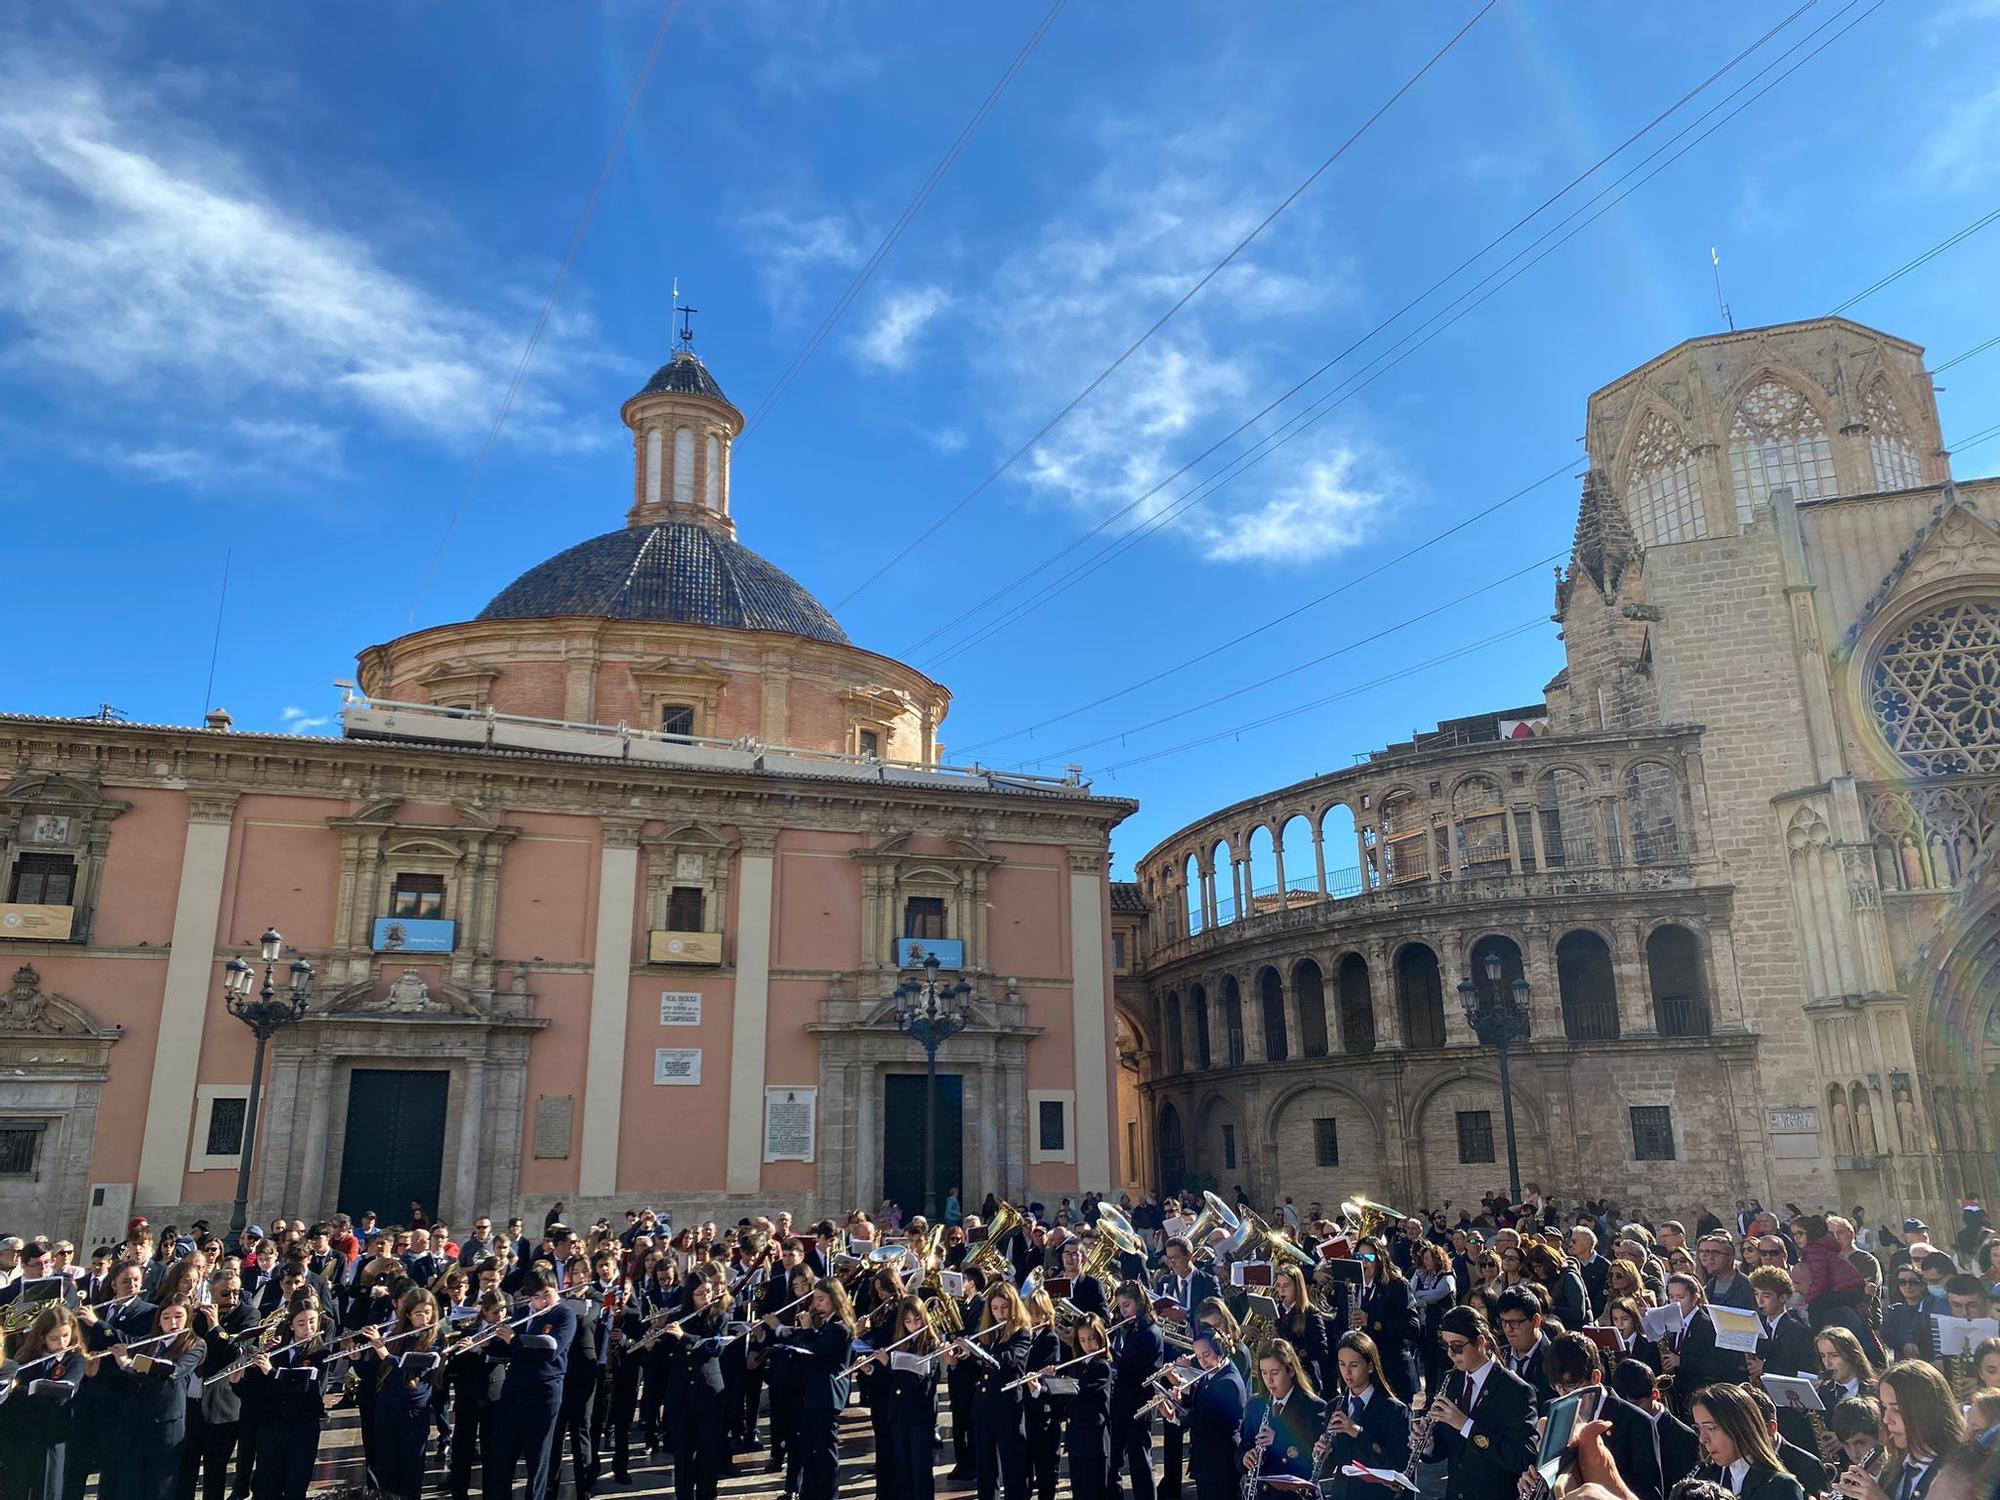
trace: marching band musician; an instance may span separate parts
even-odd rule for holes
[[[936,1419],[936,1361],[929,1357],[938,1352],[922,1300],[911,1294],[895,1307],[892,1342],[910,1340],[896,1351],[878,1347],[872,1357],[877,1366],[876,1393],[886,1410],[892,1472],[897,1494],[905,1500],[932,1500],[934,1493],[932,1450]],[[926,1361],[920,1369],[893,1369],[895,1357],[904,1353]]]
[[[452,1500],[468,1500],[475,1463],[483,1466],[493,1449],[493,1412],[498,1402],[507,1367],[492,1354],[487,1340],[481,1346],[447,1353],[446,1376],[454,1417],[449,1448],[448,1492]],[[495,1287],[479,1294],[476,1319],[466,1325],[468,1340],[505,1321],[508,1313],[507,1297]]]
[[[525,1271],[520,1281],[534,1315],[520,1331],[503,1322],[491,1350],[507,1367],[493,1423],[493,1442],[484,1480],[485,1500],[509,1500],[516,1464],[526,1464],[528,1500],[552,1500],[553,1455],[569,1348],[577,1326],[574,1313],[561,1303],[552,1274],[538,1266]]]
[[[976,1366],[973,1410],[978,1500],[992,1500],[1004,1490],[1005,1500],[1028,1500],[1025,1405],[1021,1389],[1005,1390],[1008,1383],[1027,1372],[1033,1325],[1014,1285],[998,1279],[985,1291],[984,1314],[976,1339],[977,1353],[960,1355],[957,1351],[975,1342],[964,1338],[943,1359],[965,1358]]]
[[[1845,1500],[1925,1500],[1938,1473],[1939,1461],[1954,1450],[1965,1437],[1964,1417],[1948,1384],[1937,1368],[1922,1360],[1901,1360],[1885,1369],[1878,1385],[1883,1431],[1892,1454],[1879,1480],[1858,1467],[1850,1467],[1839,1476],[1838,1491]]]
[[[1294,1350],[1316,1389],[1331,1389],[1332,1352],[1328,1326],[1325,1317],[1314,1308],[1309,1298],[1304,1274],[1296,1264],[1285,1263],[1274,1268],[1273,1291],[1279,1313],[1273,1336],[1285,1340]]]
[[[193,1459],[198,1466],[202,1500],[224,1500],[234,1460],[236,1493],[248,1491],[254,1455],[254,1423],[244,1424],[241,1386],[223,1379],[199,1388],[200,1422]],[[258,1325],[255,1315],[244,1299],[240,1272],[223,1268],[210,1277],[210,1303],[197,1311],[195,1323],[206,1349],[198,1374],[204,1378],[218,1374],[239,1356],[241,1336]]]
[[[1694,1474],[1717,1483],[1742,1500],[1804,1500],[1800,1481],[1782,1466],[1775,1450],[1772,1435],[1754,1401],[1741,1385],[1717,1382],[1695,1393],[1689,1405],[1705,1462]]]
[[[1061,1275],[1072,1283],[1068,1299],[1080,1311],[1109,1321],[1109,1300],[1104,1283],[1097,1276],[1085,1274],[1085,1248],[1080,1240],[1072,1239],[1065,1242],[1060,1249],[1062,1268]]]
[[[6,1404],[0,1407],[0,1500],[59,1500],[64,1488],[64,1468],[72,1434],[75,1402],[84,1378],[85,1358],[82,1327],[72,1309],[59,1299],[44,1306],[29,1325],[7,1369],[0,1369],[0,1389],[7,1392]]]
[[[1024,1413],[1030,1492],[1040,1500],[1054,1500],[1060,1464],[1061,1438],[1061,1415],[1053,1396],[1032,1388],[1025,1392]],[[1046,1288],[1039,1286],[1023,1299],[1028,1311],[1032,1330],[1027,1368],[1033,1370],[1047,1369],[1065,1357],[1053,1300]]]
[[[592,1265],[585,1257],[578,1255],[566,1262],[563,1302],[578,1319],[564,1376],[558,1456],[554,1465],[556,1484],[560,1485],[560,1449],[567,1449],[577,1500],[591,1500],[598,1474],[597,1440],[597,1412],[602,1374],[608,1349],[609,1321],[605,1315],[602,1293],[591,1289]]]
[[[1249,1401],[1238,1437],[1244,1469],[1260,1476],[1313,1477],[1313,1446],[1326,1423],[1328,1404],[1320,1399],[1297,1349],[1282,1336],[1266,1344],[1257,1357],[1262,1393]]]
[[[1445,1500],[1489,1500],[1514,1493],[1520,1478],[1534,1462],[1537,1450],[1534,1393],[1527,1383],[1499,1364],[1490,1327],[1475,1309],[1460,1306],[1445,1313],[1440,1326],[1441,1346],[1454,1367],[1441,1393],[1431,1402],[1426,1457],[1448,1461]]]
[[[689,1305],[694,1311],[685,1323],[667,1329],[666,1338],[674,1345],[673,1384],[675,1480],[678,1500],[713,1500],[729,1451],[727,1392],[722,1357],[729,1296],[718,1278],[705,1274],[696,1276],[689,1287]]]
[[[772,1359],[769,1347],[776,1337],[762,1320],[777,1316],[781,1307],[812,1295],[816,1279],[801,1255],[785,1276],[786,1302],[761,1310],[759,1331],[766,1349],[767,1382],[771,1393],[772,1462],[783,1475],[784,1494],[798,1496],[803,1472],[804,1446],[799,1427],[804,1386],[804,1364],[800,1359]]]
[[[1145,1403],[1150,1392],[1147,1382],[1165,1360],[1166,1343],[1156,1324],[1150,1295],[1137,1281],[1126,1281],[1118,1287],[1116,1298],[1118,1321],[1130,1320],[1112,1338],[1113,1383],[1110,1395],[1109,1440],[1113,1491],[1117,1490],[1116,1474],[1122,1469],[1129,1472],[1134,1500],[1154,1500],[1155,1480],[1151,1462],[1151,1414]],[[1178,1461],[1172,1471],[1178,1480]]]
[[[763,1319],[802,1369],[797,1437],[803,1454],[801,1500],[833,1500],[838,1487],[839,1452],[837,1422],[849,1399],[849,1381],[846,1373],[855,1336],[854,1316],[844,1286],[834,1277],[822,1277],[813,1288],[812,1300],[794,1328],[782,1328],[775,1313]]]
[[[1246,1404],[1246,1388],[1235,1362],[1238,1347],[1233,1336],[1211,1325],[1204,1325],[1195,1335],[1194,1354],[1204,1376],[1189,1394],[1184,1420],[1188,1435],[1188,1467],[1195,1486],[1196,1500],[1235,1500],[1238,1488],[1238,1437]]]
[[[1686,1413],[1688,1397],[1704,1386],[1716,1383],[1733,1384],[1742,1382],[1747,1376],[1743,1355],[1717,1348],[1715,1323],[1706,1313],[1706,1297],[1696,1277],[1687,1273],[1669,1274],[1665,1285],[1670,1300],[1682,1310],[1683,1328],[1663,1341],[1661,1358],[1665,1373],[1674,1377],[1677,1408]]]
[[[1073,1336],[1077,1356],[1091,1356],[1065,1373],[1076,1382],[1076,1392],[1068,1398],[1064,1447],[1069,1463],[1072,1500],[1104,1500],[1108,1493],[1112,1452],[1109,1431],[1113,1400],[1114,1375],[1105,1325],[1098,1318],[1086,1314],[1076,1325]],[[1141,1305],[1149,1300],[1140,1290]],[[1031,1382],[1030,1391],[1036,1390],[1040,1382]]]
[[[1645,1364],[1657,1375],[1661,1370],[1661,1351],[1657,1342],[1643,1334],[1642,1310],[1637,1300],[1629,1297],[1614,1297],[1607,1309],[1607,1321],[1617,1334],[1618,1354],[1621,1359],[1635,1359]]]
[[[371,1325],[365,1332],[366,1345],[356,1364],[361,1385],[374,1387],[373,1417],[374,1427],[373,1457],[376,1488],[398,1500],[419,1500],[424,1482],[426,1448],[437,1409],[440,1329],[437,1303],[430,1291],[414,1286],[399,1300],[394,1323],[387,1335]]]
[[[1506,1348],[1500,1352],[1508,1369],[1527,1383],[1533,1389],[1538,1410],[1545,1410],[1554,1397],[1554,1389],[1544,1365],[1550,1342],[1544,1330],[1542,1302],[1534,1290],[1524,1286],[1507,1289],[1495,1301],[1495,1321]]]
[[[258,1350],[250,1367],[230,1375],[230,1381],[241,1383],[246,1423],[256,1430],[252,1494],[255,1500],[304,1500],[316,1458],[326,1414],[324,1316],[318,1301],[307,1291],[291,1303],[282,1343],[290,1346],[270,1355]]]
[[[1409,1285],[1379,1237],[1363,1236],[1355,1245],[1362,1269],[1360,1296],[1364,1327],[1376,1344],[1392,1390],[1405,1402],[1413,1400],[1418,1386],[1418,1359],[1415,1344],[1421,1327],[1417,1311],[1412,1301]]]
[[[1411,1412],[1388,1386],[1376,1346],[1366,1333],[1355,1331],[1343,1335],[1336,1344],[1335,1361],[1340,1385],[1330,1393],[1331,1406],[1325,1433],[1315,1448],[1316,1472],[1325,1474],[1328,1500],[1359,1500],[1374,1493],[1365,1483],[1340,1474],[1340,1470],[1352,1462],[1378,1470],[1403,1471],[1409,1460]]]
[[[640,1421],[653,1456],[671,1449],[673,1399],[670,1389],[673,1348],[663,1336],[642,1335],[653,1339],[640,1353],[643,1382]],[[687,1306],[687,1288],[677,1259],[672,1252],[663,1252],[654,1264],[651,1278],[644,1287],[639,1309],[653,1328],[677,1315]]]
[[[1205,1300],[1221,1297],[1221,1287],[1215,1276],[1193,1264],[1191,1244],[1183,1237],[1173,1237],[1166,1241],[1163,1252],[1165,1270],[1156,1281],[1155,1288],[1159,1294],[1173,1299],[1181,1310],[1178,1322],[1190,1325],[1196,1308]]]
[[[940,1359],[944,1365],[948,1400],[952,1421],[953,1463],[947,1477],[955,1481],[976,1480],[976,1459],[972,1413],[977,1384],[974,1362]],[[976,1327],[980,1319],[987,1279],[980,1267],[968,1266],[961,1270],[965,1294],[960,1304],[961,1325],[965,1327]]]
[[[183,1448],[188,1438],[188,1409],[205,1346],[193,1330],[190,1303],[179,1298],[159,1304],[145,1338],[164,1339],[135,1355],[122,1340],[87,1366],[87,1378],[105,1379],[111,1400],[106,1427],[113,1438],[105,1466],[102,1493],[117,1500],[167,1500],[175,1487]]]
[[[94,1356],[142,1336],[157,1308],[141,1295],[145,1270],[136,1260],[120,1261],[111,1273],[104,1305],[87,1305],[78,1310],[86,1353]],[[64,1467],[63,1500],[82,1500],[90,1473],[106,1470],[113,1440],[111,1425],[115,1402],[111,1381],[87,1378],[73,1403],[72,1438]]]
[[[893,1265],[884,1265],[864,1282],[857,1310],[861,1320],[861,1338],[873,1349],[894,1341],[895,1310],[906,1295],[900,1275]],[[880,1500],[896,1500],[893,1468],[890,1457],[887,1400],[877,1398],[881,1371],[871,1363],[859,1372],[854,1382],[863,1404],[868,1408],[873,1446],[872,1458],[876,1493]]]
[[[1639,1500],[1665,1500],[1659,1460],[1653,1445],[1654,1430],[1648,1416],[1603,1382],[1603,1362],[1596,1344],[1582,1333],[1567,1332],[1550,1341],[1543,1364],[1558,1398],[1592,1385],[1603,1387],[1595,1419],[1611,1424],[1602,1441],[1627,1486]]]

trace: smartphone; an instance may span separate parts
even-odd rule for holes
[[[1594,1385],[1559,1398],[1550,1406],[1543,1432],[1537,1459],[1537,1470],[1545,1484],[1552,1487],[1568,1458],[1576,1432],[1595,1417],[1602,1398],[1602,1388]]]

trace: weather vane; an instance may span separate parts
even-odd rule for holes
[[[680,345],[691,352],[693,336],[692,331],[691,318],[700,310],[691,306],[681,305],[677,276],[673,282],[672,298],[675,304],[673,310],[681,315],[681,321],[677,335]]]

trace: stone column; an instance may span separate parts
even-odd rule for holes
[[[1076,1165],[1078,1185],[1112,1192],[1112,1132],[1115,1127],[1110,1099],[1112,1081],[1104,1065],[1112,1050],[1112,1029],[1106,981],[1106,944],[1104,919],[1104,853],[1094,848],[1073,848],[1068,852],[1076,1110]]]
[[[726,1191],[732,1194],[754,1194],[761,1182],[762,1128],[772,930],[775,832],[743,830],[739,861],[739,897],[731,1039],[730,1088],[727,1112]]]
[[[1547,850],[1546,852],[1544,821],[1538,804],[1531,809],[1530,820],[1535,867],[1538,873],[1548,869]]]
[[[1211,1066],[1219,1068],[1229,1066],[1229,1046],[1225,1002],[1220,978],[1206,985],[1208,995]]]
[[[1368,850],[1364,825],[1358,820],[1355,826],[1355,834],[1357,858],[1357,875],[1360,891],[1364,892],[1370,889]],[[1380,847],[1378,834],[1378,848]]]
[[[1651,1002],[1649,977],[1645,966],[1640,924],[1620,922],[1612,925],[1612,957],[1620,1032],[1622,1036],[1657,1035],[1657,1025]]]
[[[1377,1049],[1401,1049],[1404,1045],[1401,1023],[1400,1000],[1396,978],[1392,963],[1393,952],[1387,943],[1375,943],[1367,952],[1371,981],[1370,988]]]
[[[639,822],[631,820],[606,820],[603,826],[585,1067],[578,1193],[584,1199],[615,1195],[637,897]]]
[[[1286,1032],[1287,1053],[1291,1059],[1305,1056],[1301,1006],[1295,980],[1281,969],[1279,974]],[[1324,995],[1325,984],[1323,975],[1321,991]],[[1327,1034],[1331,1038],[1331,1028]]]
[[[452,1195],[457,1200],[452,1210],[452,1223],[467,1223],[479,1210],[481,1201],[479,1191],[481,1159],[486,1149],[486,1062],[480,1056],[465,1061],[459,1076],[462,1088],[459,1106],[463,1112],[461,1124],[456,1178]]]
[[[1263,1063],[1269,1060],[1267,1042],[1264,1032],[1261,990],[1254,978],[1247,989],[1239,987],[1239,1003],[1243,1018],[1243,1032],[1244,1040],[1243,1055],[1245,1063]]]
[[[188,1156],[205,1013],[211,1003],[224,874],[236,802],[235,794],[189,791],[188,824],[176,900],[174,923],[142,1138],[135,1206],[155,1208],[181,1203]]]
[[[1318,891],[1323,896],[1329,894],[1328,887],[1324,842],[1321,829],[1315,824],[1312,833],[1315,869]]]

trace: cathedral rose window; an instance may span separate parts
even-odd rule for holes
[[[2000,603],[1981,599],[1952,602],[1907,623],[1886,641],[1876,655],[1870,675],[1871,704],[1890,748],[1913,770],[1921,774],[2000,774]]]

